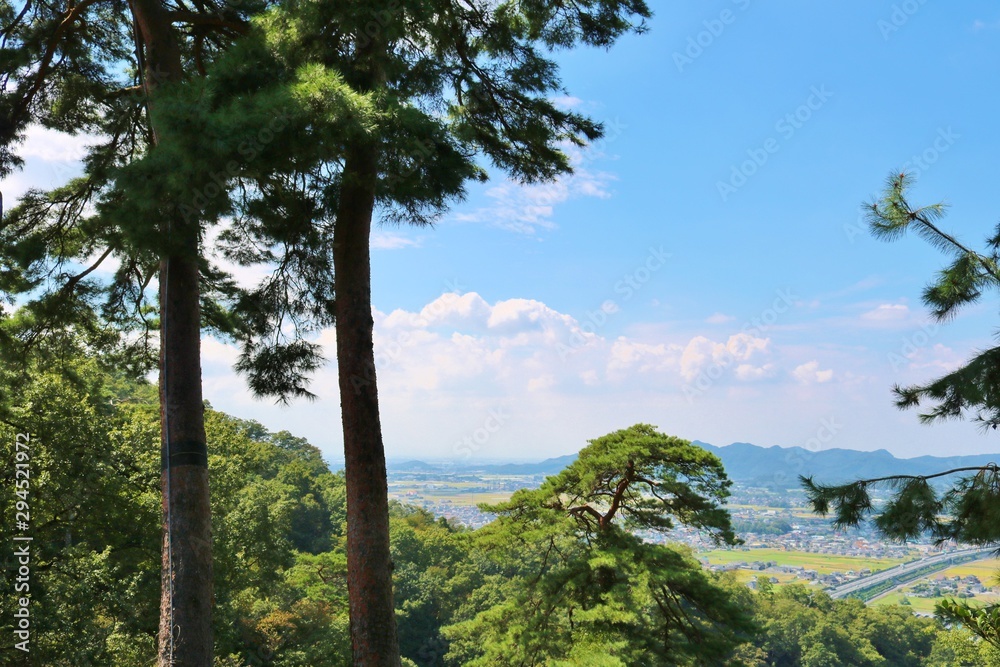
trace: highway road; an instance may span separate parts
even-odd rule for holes
[[[900,565],[827,589],[827,593],[834,598],[842,598],[859,591],[866,589],[883,582],[900,578],[905,579],[907,575],[932,565],[941,565],[940,569],[947,569],[953,561],[961,559],[965,562],[992,556],[996,548],[990,547],[982,548],[978,547],[957,550],[928,557]]]

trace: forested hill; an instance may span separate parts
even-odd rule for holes
[[[784,448],[779,446],[763,447],[747,443],[736,443],[726,446],[717,446],[694,440],[695,444],[719,456],[730,478],[743,484],[787,488],[798,487],[798,475],[812,476],[829,483],[850,481],[860,475],[871,477],[898,474],[925,475],[961,467],[978,466],[1000,460],[1000,454],[945,457],[925,456],[913,458],[897,458],[884,449],[869,452],[834,448],[815,451],[801,447]],[[390,470],[397,472],[431,472],[449,470],[457,472],[477,471],[492,474],[531,475],[555,475],[575,460],[576,455],[567,455],[532,463],[515,463],[487,465],[468,463],[449,465],[412,461],[389,464]]]

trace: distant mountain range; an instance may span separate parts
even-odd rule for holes
[[[877,477],[900,474],[925,475],[962,467],[979,466],[1000,460],[1000,454],[945,457],[924,456],[913,458],[897,458],[884,449],[869,452],[843,449],[830,449],[813,451],[800,447],[783,448],[778,446],[762,447],[747,443],[736,443],[721,447],[694,440],[695,444],[719,456],[730,478],[745,485],[784,488],[798,487],[798,475],[811,476],[824,483],[844,482],[861,477]],[[388,465],[391,472],[456,473],[475,473],[518,475],[555,475],[575,460],[576,454],[548,459],[537,463],[478,465],[467,463],[434,464],[416,461]]]
[[[898,458],[883,449],[868,452],[843,449],[830,449],[813,451],[800,447],[783,448],[778,446],[762,447],[747,443],[735,443],[722,447],[694,441],[700,446],[720,457],[731,479],[750,485],[773,485],[786,488],[798,486],[798,475],[813,476],[819,481],[826,483],[844,482],[863,477],[879,477],[893,475],[926,475],[962,467],[979,466],[1000,460],[1000,455],[979,455],[944,457],[924,456],[913,458]]]

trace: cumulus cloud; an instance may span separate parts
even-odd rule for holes
[[[404,450],[453,454],[453,445],[482,424],[496,406],[504,406],[509,419],[475,455],[486,457],[522,456],[539,458],[573,450],[585,439],[642,420],[679,435],[726,442],[739,439],[769,444],[764,430],[746,432],[755,417],[780,404],[786,407],[787,418],[802,432],[814,432],[816,420],[829,416],[832,404],[839,410],[863,410],[884,403],[885,390],[894,381],[926,378],[936,374],[924,365],[956,363],[963,356],[932,340],[900,354],[902,366],[898,370],[885,362],[887,350],[825,347],[821,358],[812,346],[789,342],[785,333],[770,339],[739,331],[731,335],[680,333],[674,328],[639,326],[622,329],[615,315],[601,325],[564,313],[538,300],[514,298],[488,301],[475,292],[448,292],[422,306],[385,312],[373,308],[376,365],[387,447],[398,456]],[[318,372],[310,388],[320,397],[316,403],[299,403],[289,411],[250,399],[243,379],[232,375],[235,348],[206,339],[204,357],[206,397],[219,407],[261,420],[273,428],[288,428],[337,449],[338,382],[335,362]],[[332,363],[335,348],[333,330],[324,330],[318,337]],[[843,390],[828,391],[823,402],[801,387],[837,386]],[[722,412],[745,417],[718,421]]]
[[[875,308],[864,313],[860,316],[863,321],[874,323],[896,323],[906,321],[909,317],[911,312],[908,306],[904,304],[881,304]]]
[[[445,293],[417,311],[398,309],[386,314],[375,310],[376,354],[380,377],[388,378],[383,390],[408,392],[431,389],[442,392],[481,392],[487,389],[517,392],[578,392],[617,387],[675,392],[708,373],[714,382],[724,376],[731,383],[753,382],[777,376],[778,365],[771,357],[770,340],[741,332],[719,340],[701,336],[655,340],[626,336],[610,338],[590,322],[583,322],[534,299],[512,298],[489,303],[476,293]]]
[[[818,361],[814,360],[797,366],[792,372],[792,376],[802,384],[809,384],[826,383],[833,379],[834,373],[832,369],[820,370]]]

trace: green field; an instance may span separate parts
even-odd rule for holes
[[[836,572],[859,571],[865,568],[875,571],[898,565],[903,559],[883,559],[865,558],[780,550],[780,549],[761,548],[746,550],[716,550],[697,553],[699,557],[706,558],[710,564],[717,565],[739,562],[773,561],[782,566],[801,567],[813,570],[822,575]]]
[[[436,503],[448,503],[458,506],[475,506],[481,503],[498,503],[508,500],[513,493],[509,491],[482,491],[482,484],[473,482],[450,482],[446,484],[435,483],[431,484],[411,483],[390,483],[388,489],[389,497],[404,502],[415,503],[421,501],[428,501]]]
[[[818,585],[811,581],[798,578],[795,574],[782,573],[762,572],[751,570],[740,569],[731,572],[735,579],[742,583],[747,583],[754,580],[758,577],[773,578],[778,580],[777,585],[782,585],[790,583],[797,583],[807,585]]]
[[[904,591],[909,591],[909,585],[901,591],[896,591],[885,596],[869,602],[870,605],[878,606],[896,604],[906,596],[910,602],[909,608],[916,613],[922,613],[933,614],[936,603],[948,597],[946,596],[930,598],[926,598],[909,595]],[[986,594],[967,599],[968,602],[973,605],[994,604],[1000,601],[1000,595]]]
[[[942,598],[924,598],[912,596],[906,596],[902,592],[897,591],[876,600],[871,601],[869,604],[874,606],[897,605],[905,596],[911,604],[906,607],[916,613],[933,614],[935,604]]]

